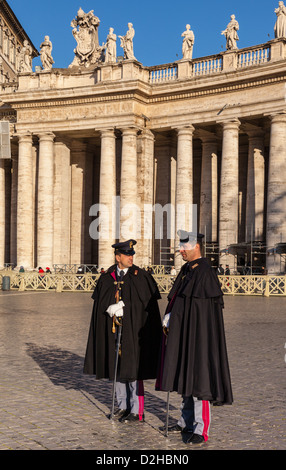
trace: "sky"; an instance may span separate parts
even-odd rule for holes
[[[75,18],[80,7],[87,13],[92,10],[100,20],[99,32],[99,44],[105,43],[110,26],[114,28],[114,34],[125,36],[128,28],[127,23],[132,22],[135,30],[134,45],[135,58],[145,66],[159,65],[173,62],[182,59],[182,39],[181,34],[186,30],[186,24],[190,24],[195,36],[195,42],[193,52],[193,58],[197,58],[217,54],[226,50],[226,43],[225,38],[221,33],[226,27],[230,20],[230,16],[234,14],[239,24],[239,38],[238,45],[239,49],[265,43],[274,38],[274,27],[276,20],[276,15],[274,11],[278,6],[278,0],[145,0],[141,2],[130,0],[104,0],[100,2],[95,0],[51,0],[44,2],[37,0],[7,0],[15,14],[36,48],[40,51],[40,45],[46,35],[50,36],[53,46],[52,54],[55,68],[66,68],[72,63],[74,56],[74,49],[77,44],[72,34],[71,21]],[[124,54],[117,37],[117,56]],[[33,68],[37,65],[41,65],[40,57],[33,60]]]

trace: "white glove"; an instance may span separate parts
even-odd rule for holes
[[[109,315],[111,317],[113,317],[115,315],[117,317],[123,317],[123,308],[125,305],[123,301],[119,301],[118,303],[110,305],[106,311]]]
[[[169,324],[171,312],[169,313],[168,313],[164,316],[162,324],[164,326],[162,327],[169,328]]]

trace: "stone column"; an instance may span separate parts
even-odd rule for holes
[[[219,239],[220,263],[225,264],[229,264],[233,269],[233,257],[226,254],[227,247],[231,244],[237,243],[238,239],[238,185],[239,153],[239,128],[240,122],[236,120],[222,123],[223,129],[222,157],[221,164],[220,204],[219,223]]]
[[[139,156],[138,192],[139,200],[140,198],[141,218],[141,237],[140,244],[141,248],[139,253],[136,245],[136,263],[140,266],[147,266],[152,264],[152,250],[153,228],[153,217],[154,189],[154,135],[149,129],[143,129],[141,137],[141,144]]]
[[[200,211],[200,232],[205,235],[205,242],[217,242],[217,222],[218,186],[217,173],[218,169],[217,164],[217,140],[213,137],[202,137],[202,156],[201,179]]]
[[[92,239],[89,233],[89,227],[91,220],[89,215],[90,209],[93,204],[93,195],[94,177],[93,179],[94,171],[94,158],[93,149],[87,146],[86,157],[86,163],[85,186],[85,207],[84,222],[85,226],[84,237],[85,237],[84,241],[85,247],[84,254],[84,258],[85,264],[92,264]]]
[[[54,264],[70,264],[70,226],[71,198],[71,168],[69,143],[61,140],[57,140],[54,145],[55,153],[55,173],[54,196]]]
[[[17,263],[17,204],[18,182],[18,145],[16,146],[12,145],[11,149],[12,155],[11,181],[11,219],[10,242],[10,262],[16,265]]]
[[[45,270],[46,266],[52,269],[53,265],[53,248],[54,226],[54,138],[54,134],[50,133],[44,133],[39,135],[39,154],[38,177],[38,192],[37,229],[37,267],[41,266]]]
[[[137,238],[139,226],[141,225],[140,210],[138,207],[138,195],[137,188],[138,190],[137,173],[137,137],[138,129],[133,128],[122,129],[122,147],[121,170],[120,193],[120,240],[125,240],[131,238]],[[140,250],[140,246],[137,245],[135,249]],[[136,210],[138,208],[138,213]]]
[[[193,194],[193,137],[194,127],[191,125],[184,127],[177,130],[178,135],[177,150],[176,188],[176,205],[175,209],[176,213],[175,218],[176,235],[175,242],[175,251],[178,250],[179,242],[177,232],[180,229],[191,231],[197,231],[197,227],[193,223],[193,218],[195,214],[192,214]],[[175,255],[175,265],[176,269],[180,269],[182,262],[181,256],[177,251]]]
[[[115,260],[114,255],[114,251],[111,247],[114,242],[115,244],[115,220],[114,206],[116,195],[116,137],[113,129],[101,130],[101,146],[100,169],[99,199],[100,209],[100,217],[102,221],[99,227],[100,233],[96,236],[99,236],[98,241],[98,267],[106,269],[113,264]],[[93,234],[93,239],[96,234]]]
[[[4,159],[0,159],[0,268],[4,267],[5,259],[5,161]]]
[[[265,164],[264,157],[264,133],[262,130],[248,131],[249,140],[248,159],[247,183],[246,206],[246,229],[245,238],[248,243],[250,240],[263,241],[264,205]]]
[[[5,159],[6,162],[5,167],[5,262],[10,262],[10,243],[11,223],[11,183],[12,179],[11,175],[12,163],[11,159]]]
[[[277,243],[286,242],[286,222],[285,218],[286,196],[286,188],[285,184],[286,178],[286,113],[272,116],[271,127],[269,159],[268,188],[267,211],[266,234],[266,239],[267,249],[273,249]],[[269,274],[279,273],[280,269],[280,258],[277,254],[276,256],[267,256],[267,268]]]
[[[17,263],[18,267],[23,266],[27,270],[34,268],[33,246],[34,242],[33,211],[33,169],[32,146],[32,135],[19,135],[18,173],[17,215]]]
[[[86,165],[86,144],[80,141],[74,141],[72,145],[71,158],[72,167],[71,170],[71,227],[70,258],[70,264],[79,264],[84,263],[84,259],[85,241],[84,236],[85,228],[85,187]]]
[[[155,194],[154,205],[154,215],[153,240],[154,264],[167,264],[167,260],[169,257],[169,249],[171,241],[174,235],[174,220],[172,220],[173,213],[171,205],[171,161],[172,149],[170,137],[166,136],[165,137],[157,141],[155,157],[156,170],[154,184]]]

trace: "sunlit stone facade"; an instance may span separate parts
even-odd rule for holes
[[[272,255],[274,249],[280,242],[286,242],[286,113],[285,94],[286,72],[286,38],[276,38],[264,44],[243,49],[229,50],[213,56],[193,59],[182,59],[172,64],[146,67],[133,58],[113,63],[98,63],[92,66],[18,73],[16,83],[11,87],[3,88],[1,97],[6,106],[1,114],[4,121],[10,115],[12,161],[0,161],[0,265],[10,263],[30,269],[58,264],[94,264],[105,268],[113,263],[112,243],[128,235],[127,227],[135,212],[137,245],[135,262],[142,266],[154,264],[182,265],[177,251],[176,231],[183,226],[178,207],[196,205],[198,229],[205,234],[206,253],[213,265],[228,264],[234,272],[241,263],[250,260],[249,250],[254,251],[258,245],[260,253],[250,258],[256,266],[266,265],[269,273],[281,272],[281,257]],[[170,208],[160,231],[161,238],[156,235],[156,208]],[[104,236],[97,238],[94,229],[99,213],[104,223]],[[133,208],[132,217],[126,208]]]

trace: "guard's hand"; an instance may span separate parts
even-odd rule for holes
[[[123,317],[123,308],[125,305],[123,301],[118,302],[118,303],[110,305],[106,311],[109,315],[111,317]]]
[[[171,312],[164,315],[166,316],[164,316],[162,324],[163,324],[163,327],[168,328],[169,328],[169,324],[171,313]]]

